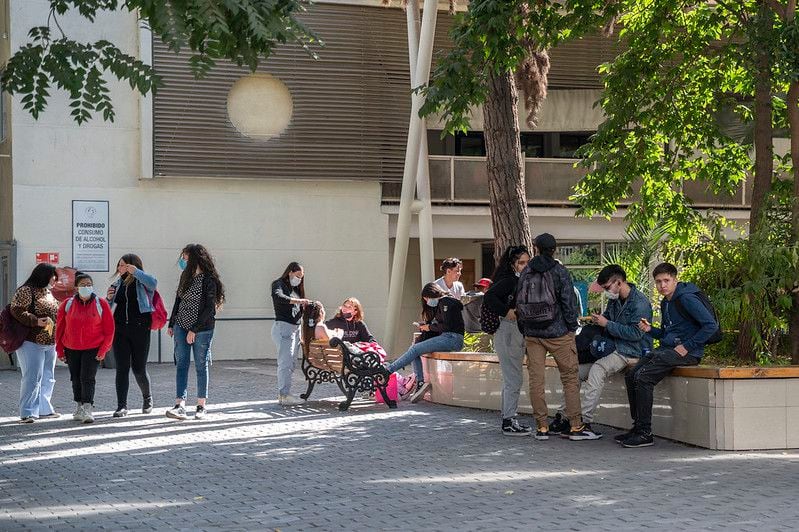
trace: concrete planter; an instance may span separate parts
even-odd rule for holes
[[[707,448],[722,450],[753,450],[799,448],[799,367],[763,368],[718,368],[701,366],[689,368],[679,368],[656,387],[653,411],[653,430],[656,435]],[[502,379],[497,357],[491,353],[434,353],[423,357],[425,371],[432,385],[431,401],[442,404],[496,410],[500,408]],[[607,383],[595,419],[598,423],[627,429],[631,423],[623,375],[616,375]],[[550,359],[546,371],[546,396],[551,415],[557,410],[562,398],[559,373]],[[528,384],[526,373],[520,403],[521,412],[532,413],[527,392]]]

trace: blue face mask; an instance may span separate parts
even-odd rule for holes
[[[178,261],[178,266],[181,271],[185,270],[187,266],[187,261],[182,256]]]
[[[427,301],[427,305],[434,308],[438,306],[439,300],[439,298],[429,298]]]
[[[93,291],[93,286],[81,286],[79,287],[78,288],[78,292],[81,298],[86,299],[87,299],[92,295]]]

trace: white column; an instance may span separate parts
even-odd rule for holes
[[[419,159],[416,179],[417,199],[422,202],[422,208],[419,212],[418,220],[419,234],[421,283],[423,285],[435,279],[434,263],[434,251],[430,186],[428,148],[426,121],[423,120],[421,137],[419,145]],[[406,10],[408,34],[410,72],[412,77],[410,87],[415,88],[428,82],[429,75],[422,81],[415,79],[418,53],[418,47],[420,30],[419,7],[418,0],[408,0]]]
[[[405,160],[400,202],[392,267],[390,280],[385,333],[385,343],[388,348],[393,350],[398,323],[407,259],[408,244],[411,219],[411,206],[413,202],[416,185],[415,175],[418,169],[420,151],[419,147],[424,127],[423,120],[418,116],[423,100],[421,94],[413,93]],[[415,72],[411,77],[412,80],[428,80],[432,57],[432,49],[437,13],[437,0],[425,0]]]

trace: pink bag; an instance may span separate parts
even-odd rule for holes
[[[388,383],[386,390],[389,399],[396,401],[399,399],[397,377],[397,372],[391,374]],[[383,397],[379,390],[375,390],[375,401],[378,403],[384,403]]]

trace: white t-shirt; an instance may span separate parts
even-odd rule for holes
[[[460,300],[465,294],[465,290],[463,284],[456,280],[451,288],[447,287],[446,283],[443,277],[441,277],[434,282],[445,291],[450,293],[450,295],[456,299]]]

